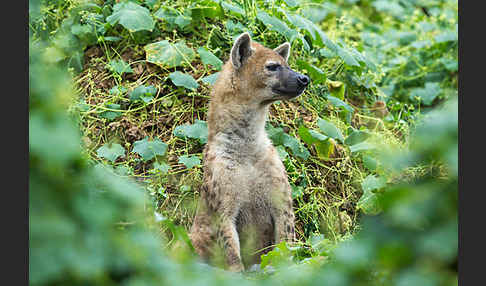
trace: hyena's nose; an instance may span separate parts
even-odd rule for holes
[[[304,75],[300,75],[296,78],[298,79],[298,83],[302,86],[306,86],[308,85],[310,81],[309,77],[308,77]]]

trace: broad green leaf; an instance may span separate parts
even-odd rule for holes
[[[314,144],[316,149],[317,154],[320,159],[329,159],[334,152],[336,143],[335,142],[332,138],[328,138],[328,140],[322,141],[320,141]]]
[[[192,18],[185,15],[178,15],[175,19],[175,24],[176,24],[182,29],[191,24]]]
[[[205,121],[197,120],[194,124],[190,125],[180,125],[175,128],[173,133],[175,137],[184,138],[190,138],[197,139],[199,140],[201,144],[205,144],[207,142],[208,134],[208,129],[207,124]]]
[[[301,60],[297,60],[297,64],[302,70],[303,73],[307,73],[311,77],[312,83],[318,84],[322,84],[326,82],[326,76],[324,72],[322,70],[315,66],[305,61]]]
[[[458,35],[456,32],[452,31],[446,31],[434,37],[436,43],[450,42],[457,41],[458,41]]]
[[[133,148],[132,152],[138,153],[142,158],[145,162],[152,159],[156,156],[162,156],[166,153],[168,146],[168,145],[157,138],[152,141],[148,141],[148,136],[143,139],[138,141],[133,142]]]
[[[223,62],[217,57],[212,53],[204,48],[205,47],[200,47],[197,51],[204,65],[212,65],[216,70],[220,70],[223,64]]]
[[[225,1],[221,2],[222,7],[236,13],[244,16],[245,14],[244,10],[238,6],[231,4]]]
[[[328,94],[327,98],[330,103],[335,107],[339,108],[341,111],[340,116],[349,124],[351,124],[352,116],[354,112],[354,108],[348,105],[347,103],[340,99],[336,97],[329,95]]]
[[[286,159],[289,155],[286,151],[284,146],[280,145],[278,146],[276,146],[276,150],[279,156],[282,161]]]
[[[163,6],[154,13],[154,16],[158,19],[164,20],[165,21],[170,25],[174,25],[176,24],[175,21],[179,13],[177,10],[167,7],[165,7]]]
[[[414,88],[410,94],[410,99],[415,100],[419,98],[421,102],[425,105],[431,105],[435,99],[440,93],[441,92],[440,85],[439,83],[435,82],[426,82],[424,88]]]
[[[219,72],[215,72],[217,73],[214,73],[201,79],[204,83],[211,85],[213,85],[216,81],[219,75]]]
[[[307,160],[310,155],[309,151],[308,150],[304,145],[299,142],[299,140],[292,136],[288,134],[284,133],[283,138],[283,145],[290,148],[293,154],[296,156],[305,160]]]
[[[128,91],[127,90],[126,88],[120,85],[117,85],[113,87],[109,90],[109,94],[115,95],[119,95],[123,94]]]
[[[124,73],[133,73],[133,71],[128,63],[126,63],[121,59],[117,60],[111,60],[108,64],[107,66],[109,70],[118,74],[121,75]]]
[[[298,5],[298,2],[295,0],[284,0],[285,3],[290,7],[294,7]]]
[[[381,189],[386,186],[386,181],[384,178],[380,177],[377,178],[376,176],[372,175],[368,175],[363,181],[361,184],[363,191],[367,192],[368,191],[380,190]]]
[[[202,21],[204,17],[205,18],[218,18],[223,16],[223,11],[220,7],[220,6],[215,3],[209,3],[202,7],[195,7],[191,8],[192,18],[192,19],[198,21]]]
[[[334,81],[328,80],[328,87],[330,91],[331,95],[341,100],[343,100],[345,95],[345,89],[346,85],[343,82],[339,81]]]
[[[168,172],[171,168],[171,166],[164,162],[160,163],[159,162],[155,162],[153,166],[155,170],[156,170],[162,173],[163,174],[167,174]]]
[[[351,153],[359,152],[362,151],[366,151],[376,149],[376,147],[375,145],[365,141],[366,142],[363,142],[350,146],[350,149]]]
[[[332,123],[326,120],[319,118],[317,124],[322,132],[326,135],[334,139],[336,139],[343,143],[344,142],[344,138],[341,131]]]
[[[441,58],[439,61],[442,63],[447,70],[453,72],[458,71],[458,60],[454,59],[451,59]]]
[[[261,256],[261,268],[263,269],[269,265],[270,265],[274,267],[282,265],[287,265],[292,263],[292,258],[293,258],[291,250],[288,248],[286,242],[281,242],[275,246],[274,249],[265,254]]]
[[[353,55],[344,48],[336,45],[337,47],[336,54],[343,60],[345,64],[349,66],[353,66],[360,67],[360,65],[357,60],[353,57]]]
[[[166,29],[171,30],[178,28],[184,31],[186,27],[187,27],[191,24],[192,20],[191,13],[192,15],[192,10],[186,9],[183,14],[174,8],[170,7],[163,6],[153,14],[157,19],[161,19],[165,21]]]
[[[391,14],[391,15],[396,17],[400,19],[402,19],[405,14],[405,9],[400,5],[396,2],[387,0],[377,0],[372,3],[372,7],[373,5],[378,11]]]
[[[141,6],[132,2],[122,2],[114,5],[112,14],[106,18],[107,22],[114,26],[117,22],[130,31],[133,32],[144,30],[152,31],[155,25],[155,23],[148,9]]]
[[[292,200],[293,199],[297,199],[295,198],[302,197],[304,194],[304,188],[301,186],[296,186],[293,184],[291,184],[292,193],[291,191]]]
[[[145,103],[149,103],[153,98],[157,92],[157,88],[151,85],[147,86],[143,85],[141,85],[137,87],[130,93],[130,100],[133,101],[141,100],[145,102]]]
[[[195,166],[200,165],[201,161],[197,156],[193,156],[183,155],[181,157],[180,155],[178,162],[185,165],[188,169],[192,169]]]
[[[122,116],[122,112],[113,111],[109,110],[105,110],[107,111],[100,112],[99,115],[100,117],[105,118],[109,120],[113,120],[121,116]],[[106,107],[110,109],[117,110],[121,110],[121,106],[118,104],[107,104]]]
[[[177,86],[181,86],[186,88],[190,90],[194,90],[198,88],[200,86],[199,85],[194,79],[191,75],[177,71],[170,73],[169,77],[173,83]]]
[[[284,139],[284,135],[285,133],[281,127],[274,127],[270,124],[267,124],[265,129],[266,129],[268,136],[272,141],[275,146],[282,145],[283,145]]]
[[[315,5],[309,5],[304,8],[301,13],[303,15],[308,19],[314,23],[318,23],[325,19],[329,12],[331,12],[331,10],[327,8],[329,7],[324,7],[324,5],[316,3],[312,3]]]
[[[98,157],[104,158],[112,162],[114,162],[117,158],[121,156],[125,156],[125,149],[119,144],[115,143],[109,144],[111,143],[107,143],[97,149],[97,153]]]
[[[284,132],[282,128],[278,127],[276,128],[269,124],[268,123],[266,130],[269,137],[272,141],[275,147],[276,146],[282,145],[292,150],[292,154],[305,160],[307,160],[310,155],[309,151],[304,145],[300,143],[298,139]]]
[[[376,159],[371,156],[367,155],[363,155],[363,157],[362,158],[364,167],[371,171],[376,171],[377,167],[378,167],[378,163]]]
[[[357,203],[357,208],[362,210],[365,214],[369,214],[371,215],[379,213],[381,209],[379,205],[379,201],[377,195],[374,191],[379,190],[386,186],[386,181],[382,178],[378,178],[373,175],[368,175],[361,184],[363,190],[363,194]]]
[[[180,41],[174,44],[166,40],[152,43],[145,46],[144,48],[146,52],[146,59],[147,61],[158,65],[165,68],[168,68],[180,66],[191,63],[191,61],[195,58],[195,54],[193,50],[187,46],[184,42]]]
[[[291,29],[282,21],[275,17],[268,15],[266,12],[260,11],[257,14],[257,18],[261,21],[271,30],[279,33],[286,37],[289,40],[296,36],[297,32],[296,31]]]
[[[368,132],[359,130],[353,130],[349,136],[348,135],[344,142],[344,143],[349,146],[355,145],[364,141],[370,137],[372,135]]]
[[[298,133],[301,139],[306,143],[310,145],[320,141],[324,141],[330,138],[314,130],[306,128],[305,126],[300,126],[298,130]]]
[[[291,23],[295,26],[303,30],[307,31],[313,40],[315,40],[317,36],[316,31],[312,22],[305,18],[300,16],[301,15],[293,14],[289,13],[283,9],[282,9],[288,20]]]

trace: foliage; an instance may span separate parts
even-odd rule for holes
[[[457,1],[306,0],[242,1],[215,0],[175,1],[81,1],[43,0],[29,2],[29,77],[30,81],[29,114],[29,202],[30,284],[35,285],[59,284],[148,285],[196,284],[223,285],[235,284],[328,285],[457,285],[457,103]],[[186,232],[192,221],[202,173],[201,154],[207,139],[206,113],[210,87],[216,79],[235,37],[245,30],[251,33],[253,40],[273,48],[287,40],[292,46],[289,66],[311,76],[312,82],[305,94],[290,102],[278,102],[272,106],[266,129],[284,164],[292,187],[299,242],[295,245],[280,244],[263,257],[258,269],[237,277],[197,263]],[[143,182],[137,185],[125,177],[135,177]]]

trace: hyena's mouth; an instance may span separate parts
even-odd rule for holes
[[[283,97],[287,99],[290,99],[301,95],[305,89],[305,87],[300,87],[302,88],[298,88],[295,90],[285,90],[276,88],[272,88],[272,92],[280,98],[281,97]]]

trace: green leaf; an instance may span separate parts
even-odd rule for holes
[[[436,43],[451,42],[458,41],[458,35],[456,32],[452,31],[446,31],[434,37]]]
[[[223,2],[221,2],[222,7],[229,10],[233,12],[244,16],[245,14],[244,10],[238,6],[231,4],[225,1]]]
[[[114,5],[112,14],[106,18],[107,22],[114,26],[117,22],[130,31],[133,32],[144,30],[152,31],[155,25],[155,23],[148,9],[141,6],[132,2],[122,2]]]
[[[344,138],[341,132],[335,125],[328,121],[320,118],[318,118],[318,120],[317,124],[322,132],[326,135],[334,139],[336,139],[343,143],[344,142]]]
[[[286,159],[289,155],[286,151],[284,146],[280,145],[278,146],[276,146],[276,150],[279,156],[282,161]]]
[[[360,67],[360,65],[357,60],[353,57],[353,55],[344,48],[339,46],[337,46],[336,54],[343,60],[345,64],[349,66],[353,66]]]
[[[142,158],[145,162],[152,159],[156,156],[162,156],[166,153],[168,146],[167,144],[158,139],[157,138],[152,141],[148,141],[148,137],[145,137],[143,140],[135,141],[133,145],[133,149],[132,152],[138,153]]]
[[[346,85],[343,82],[339,81],[333,81],[329,80],[328,83],[328,87],[332,96],[341,100],[344,100],[345,90]],[[333,102],[338,102],[336,101],[335,101]]]
[[[379,213],[381,209],[377,195],[374,191],[379,190],[386,186],[386,180],[382,178],[378,178],[373,175],[368,175],[361,184],[363,190],[363,194],[357,203],[357,208],[362,210],[366,214],[373,215]]]
[[[150,62],[160,66],[164,68],[169,68],[174,67],[181,66],[185,64],[190,64],[193,59],[195,58],[195,54],[193,50],[187,46],[184,42],[180,41],[174,44],[173,44],[166,40],[152,43],[145,46],[144,48],[146,52],[146,60]]]
[[[205,121],[197,120],[194,124],[190,125],[181,125],[176,127],[173,132],[174,136],[181,138],[190,138],[197,139],[199,140],[201,144],[205,144],[207,142],[208,134],[208,129],[207,124]]]
[[[326,76],[325,74],[322,70],[315,66],[305,61],[301,60],[297,60],[297,64],[303,71],[305,74],[305,71],[309,74],[311,78],[313,83],[318,84],[322,84],[326,82]]]
[[[336,143],[335,142],[331,137],[327,140],[318,142],[314,144],[316,149],[317,154],[320,159],[329,159],[334,152]]]
[[[200,47],[197,51],[199,54],[204,65],[212,65],[216,70],[220,70],[223,64],[223,62],[217,57],[212,53],[204,48],[205,47]]]
[[[107,143],[97,149],[97,153],[98,157],[104,158],[112,162],[114,162],[117,158],[121,156],[125,156],[125,150],[121,145],[116,143],[110,144],[111,143]]]
[[[310,155],[310,153],[306,147],[302,144],[300,143],[298,139],[288,134],[284,133],[283,136],[283,145],[290,148],[293,154],[296,156],[305,160],[307,160]]]
[[[285,37],[289,40],[296,36],[297,32],[296,31],[291,29],[282,21],[275,17],[268,15],[266,12],[260,11],[257,14],[257,19],[258,19],[262,22],[271,30],[279,33]]]
[[[369,138],[372,135],[368,132],[359,130],[353,130],[349,136],[345,139],[344,143],[349,146],[357,144],[362,142]]]
[[[157,88],[151,85],[147,86],[143,85],[141,85],[137,87],[130,93],[130,100],[133,101],[141,100],[146,103],[150,103],[157,92]]]
[[[374,170],[375,172],[378,166],[378,163],[376,159],[368,155],[363,155],[363,157],[362,158],[364,167],[373,172]]]
[[[354,112],[354,108],[350,106],[344,101],[336,97],[329,95],[328,94],[327,98],[330,103],[335,107],[339,109],[340,109],[341,113],[340,114],[348,124],[351,124],[352,116]],[[344,97],[344,92],[343,95]]]
[[[111,121],[121,116],[122,116],[122,112],[119,112],[107,110],[106,111],[100,112],[99,115],[100,117],[105,118]],[[118,104],[107,104],[106,107],[110,109],[119,110],[121,110],[121,106]]]
[[[113,87],[109,90],[109,94],[114,95],[120,95],[126,92],[127,90],[126,88],[120,85],[117,85]]]
[[[112,60],[108,63],[107,67],[108,65],[109,70],[118,74],[121,75],[124,73],[133,73],[133,71],[128,63],[126,63],[121,59],[117,60]]]
[[[306,127],[302,125],[302,126],[299,127],[298,132],[299,135],[302,140],[306,143],[310,145],[314,144],[315,142],[324,141],[328,139],[328,137],[314,130],[306,128]]]
[[[288,13],[288,12],[282,9],[288,20],[291,23],[295,26],[303,30],[308,32],[312,39],[315,40],[317,36],[317,33],[312,22],[305,18],[300,16],[300,15]]]
[[[259,266],[263,269],[269,265],[276,267],[277,266],[283,265],[287,265],[292,263],[292,253],[285,242],[281,242],[275,246],[274,249],[265,254],[261,256],[261,266]]]
[[[290,7],[294,7],[298,5],[297,1],[295,0],[284,0],[286,4]]]
[[[153,166],[155,170],[156,170],[162,173],[163,174],[167,174],[168,172],[171,168],[171,166],[164,162],[160,163],[159,162],[155,162]]]
[[[181,157],[180,155],[178,162],[185,165],[188,169],[192,169],[195,166],[200,165],[201,161],[197,156],[193,156],[183,155]]]
[[[201,79],[204,83],[211,85],[213,85],[216,81],[220,73],[221,72],[217,72],[215,73],[214,73]]]
[[[376,147],[375,145],[368,142],[363,142],[350,146],[350,149],[351,153],[359,152],[361,151],[365,151],[369,150],[376,149]]]
[[[431,105],[435,99],[440,93],[441,92],[440,85],[439,83],[435,82],[426,82],[424,88],[416,88],[411,91],[410,95],[410,99],[412,100],[416,100],[416,98],[419,98],[421,102],[425,105]]]
[[[296,186],[293,184],[291,184],[292,193],[291,191],[292,200],[293,199],[297,199],[295,198],[302,197],[304,194],[304,188],[301,186]]]
[[[292,150],[292,154],[305,160],[307,160],[310,155],[310,153],[306,147],[296,138],[284,132],[282,128],[278,127],[276,128],[269,124],[268,123],[266,130],[269,137],[272,141],[275,147],[276,146],[282,145]]]
[[[199,85],[194,79],[191,75],[177,71],[170,73],[169,77],[173,83],[177,86],[181,86],[186,88],[190,90],[194,90],[198,88],[200,86]]]
[[[370,191],[379,190],[386,186],[386,181],[385,179],[380,177],[378,178],[373,175],[370,174],[365,178],[361,184],[363,191],[366,192]]]

